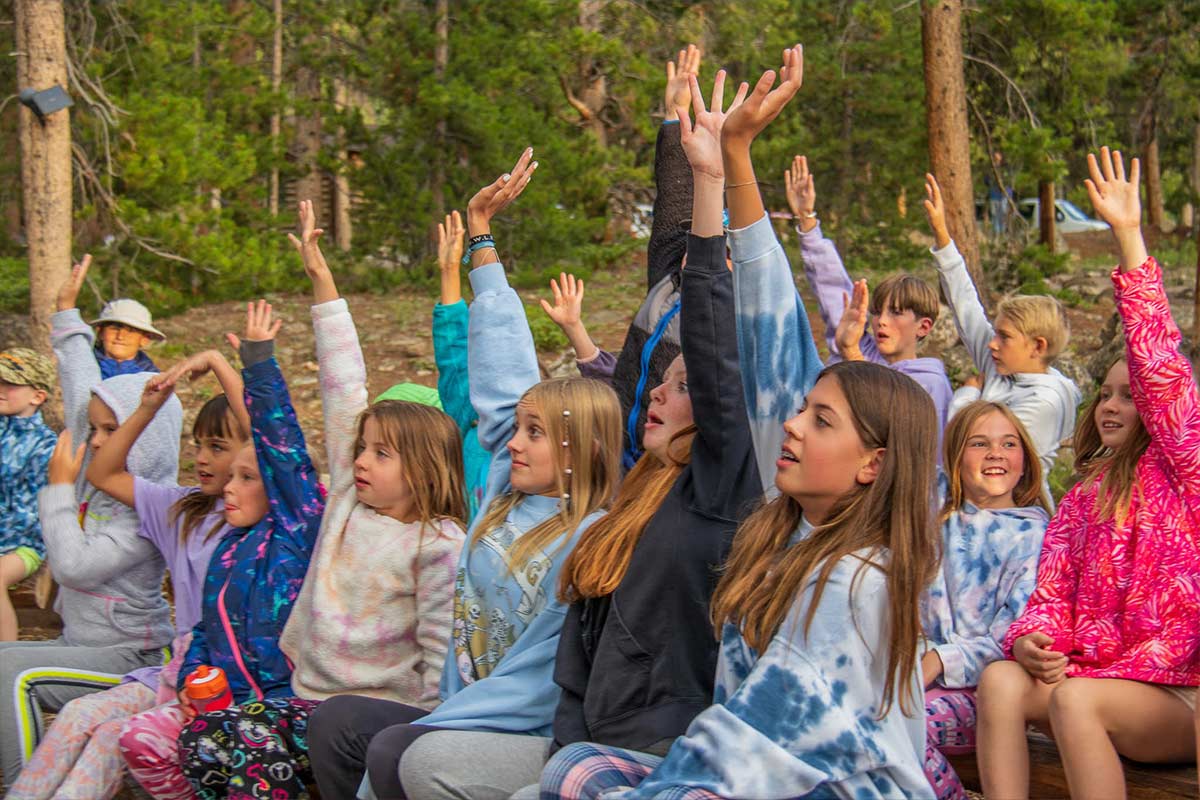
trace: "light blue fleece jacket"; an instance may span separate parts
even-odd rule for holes
[[[759,472],[768,496],[775,496],[776,461],[785,437],[782,424],[797,413],[822,368],[803,301],[796,289],[788,259],[773,230],[766,214],[760,220],[745,228],[728,230],[728,240],[733,262],[737,334],[743,385]]]
[[[477,543],[470,543],[483,512],[473,523],[460,558],[456,582],[454,626],[441,679],[442,704],[416,723],[463,730],[491,731],[549,736],[560,690],[553,680],[554,661],[566,608],[555,596],[561,567],[581,533],[602,514],[591,514],[577,530],[567,532],[516,574],[507,565],[507,554],[520,536],[558,511],[559,499],[528,495],[496,530],[487,531]],[[506,447],[513,431],[517,403],[525,392],[540,380],[535,348],[521,299],[509,286],[502,265],[498,261],[475,269],[469,274],[476,299],[470,309],[468,352],[471,400],[479,416],[479,441],[492,458],[481,510],[510,491],[511,457]]]
[[[1048,479],[1061,442],[1073,434],[1080,391],[1070,379],[1052,367],[1044,373],[999,374],[989,349],[989,343],[995,335],[962,256],[952,241],[944,248],[932,251],[945,295],[952,311],[960,337],[983,379],[982,390],[962,386],[955,394],[949,410],[949,420],[963,407],[976,400],[994,401],[1007,406],[1024,425],[1037,451],[1045,477],[1043,487],[1050,497]]]
[[[921,621],[928,648],[936,650],[945,668],[937,684],[950,690],[977,686],[982,670],[991,662],[1005,659],[1002,644],[1010,625],[1021,615],[1036,585],[1037,565],[1049,516],[1040,506],[984,510],[967,502],[941,525],[943,555],[936,579],[921,597]],[[939,478],[944,497],[947,487],[945,476]]]

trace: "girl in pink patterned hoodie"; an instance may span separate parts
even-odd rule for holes
[[[1099,215],[1111,225],[1120,249],[1120,266],[1113,274],[1116,304],[1125,326],[1126,354],[1111,367],[1076,436],[1076,468],[1083,479],[1065,496],[1046,533],[1038,568],[1037,586],[1023,615],[1010,627],[1003,645],[1011,661],[993,663],[985,670],[979,688],[978,760],[985,795],[1015,799],[1029,794],[1029,761],[1024,728],[1031,722],[1054,732],[1072,795],[1091,799],[1126,796],[1119,754],[1144,763],[1190,761],[1195,757],[1195,688],[1200,677],[1200,547],[1200,398],[1188,359],[1180,351],[1181,334],[1171,316],[1160,267],[1147,253],[1140,229],[1139,164],[1135,158],[1127,180],[1120,153],[1102,148],[1099,162],[1090,154],[1088,192]]]

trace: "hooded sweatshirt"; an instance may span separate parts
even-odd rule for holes
[[[147,650],[170,643],[173,633],[169,609],[161,590],[165,564],[156,546],[139,535],[139,519],[135,510],[96,489],[84,479],[89,452],[76,487],[60,484],[45,486],[38,497],[49,566],[60,587],[55,609],[63,616],[63,639],[71,646],[128,646]],[[119,424],[124,422],[140,403],[142,391],[151,374],[120,375],[100,382],[99,366],[91,356],[92,332],[74,309],[53,314],[51,339],[57,356],[67,425],[76,444],[87,440],[87,405],[93,394],[113,411]],[[183,408],[174,396],[163,406],[129,452],[126,464],[131,474],[156,483],[176,482]]]
[[[824,237],[819,224],[806,233],[798,229],[801,258],[809,284],[816,296],[825,327],[825,337],[831,356],[830,363],[842,359],[836,344],[836,329],[844,312],[843,293],[850,295],[853,290],[853,283],[847,273],[833,241]],[[869,331],[864,331],[860,344],[860,349],[865,360],[884,365],[912,377],[933,399],[938,419],[939,441],[938,454],[939,464],[941,459],[940,435],[947,421],[952,395],[952,390],[942,360],[935,358],[924,357],[888,362],[880,352],[874,338]]]
[[[946,248],[933,251],[943,290],[953,313],[959,334],[984,382],[981,390],[963,386],[956,392],[950,407],[949,418],[966,405],[977,400],[998,402],[1008,407],[1023,423],[1036,449],[1046,477],[1043,483],[1049,497],[1048,479],[1061,442],[1073,434],[1077,408],[1081,398],[1080,391],[1070,379],[1052,367],[1044,373],[1016,373],[1008,376],[999,374],[990,353],[989,344],[995,334],[967,270],[965,261],[952,241]]]

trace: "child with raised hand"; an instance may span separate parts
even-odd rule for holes
[[[936,290],[919,277],[906,273],[894,274],[883,280],[862,306],[869,310],[871,333],[865,330],[865,324],[854,325],[839,338],[839,326],[850,307],[861,311],[860,302],[850,303],[849,296],[854,292],[856,301],[866,301],[865,292],[848,275],[833,241],[823,236],[816,210],[815,184],[805,156],[798,154],[785,174],[786,195],[793,214],[799,221],[796,226],[799,236],[801,260],[810,286],[815,295],[826,327],[825,336],[833,359],[866,360],[892,367],[913,378],[930,394],[938,414],[939,429],[944,428],[953,393],[941,359],[917,357],[919,345],[932,329],[939,312],[939,300]]]
[[[940,187],[933,175],[927,174],[925,207],[936,239],[933,254],[944,292],[954,317],[958,332],[980,375],[956,391],[948,413],[952,418],[960,407],[980,398],[1006,404],[1026,427],[1042,463],[1044,477],[1050,474],[1061,441],[1071,436],[1081,393],[1072,381],[1049,364],[1067,346],[1070,326],[1059,300],[1049,296],[1017,295],[999,303],[994,326],[989,322],[964,260],[949,235]]]
[[[470,314],[469,346],[471,398],[479,414],[479,440],[493,456],[483,511],[473,524],[459,562],[454,597],[454,624],[440,684],[441,703],[430,713],[419,707],[370,698],[341,696],[320,704],[309,723],[310,754],[322,797],[353,797],[365,772],[376,797],[405,797],[410,780],[400,757],[421,734],[445,728],[548,735],[559,692],[551,677],[566,606],[553,595],[562,565],[582,532],[600,517],[612,497],[619,477],[620,410],[611,388],[581,377],[540,382],[536,354],[521,299],[508,285],[491,237],[491,219],[522,192],[537,166],[527,148],[512,170],[476,194],[467,208],[470,234],[489,244],[472,252],[474,301]]]
[[[980,400],[961,409],[945,431],[945,473],[940,487],[943,498],[941,513],[942,557],[937,577],[922,596],[921,615],[926,649],[922,661],[927,729],[925,771],[939,799],[966,797],[960,782],[943,755],[968,753],[974,750],[976,719],[975,688],[986,665],[1004,658],[1002,643],[1009,627],[1022,613],[1035,584],[1037,563],[1051,507],[1042,490],[1041,465],[1025,428],[1006,405]]]
[[[243,366],[244,394],[252,440],[235,454],[224,490],[223,516],[228,527],[212,555],[204,581],[200,615],[177,677],[178,700],[132,717],[121,731],[119,746],[132,775],[155,798],[192,797],[192,789],[180,771],[177,738],[184,725],[195,713],[184,690],[186,680],[200,665],[222,668],[235,701],[260,700],[290,694],[291,663],[278,644],[308,566],[325,503],[286,386],[273,353],[275,336],[281,324],[265,301],[248,304],[245,337],[227,336],[231,344],[239,349]]]
[[[463,442],[462,453],[468,503],[468,524],[473,521],[480,508],[490,464],[490,454],[480,445],[478,433],[478,415],[470,402],[467,348],[469,309],[461,294],[461,274],[464,230],[459,212],[454,210],[438,226],[438,246],[440,281],[440,299],[433,309],[432,328],[434,355],[439,374],[438,393],[443,409],[458,425]]]
[[[18,636],[18,620],[9,595],[9,589],[36,572],[44,559],[45,553],[37,511],[37,492],[45,485],[47,465],[58,436],[42,421],[41,408],[54,389],[54,365],[50,359],[28,348],[11,348],[0,353],[0,641],[15,641]]]
[[[929,787],[921,768],[925,729],[920,713],[918,592],[932,577],[936,551],[930,508],[937,418],[928,395],[912,380],[875,363],[845,362],[824,369],[806,398],[790,398],[800,413],[788,420],[769,475],[780,495],[751,515],[739,528],[712,601],[712,619],[721,640],[713,705],[700,713],[664,757],[587,744],[570,745],[554,756],[543,774],[542,796],[591,797],[791,798],[813,794],[867,798],[928,795]],[[747,100],[726,120],[721,139],[727,189],[754,185],[749,144],[800,88],[802,59],[800,46],[785,51],[782,86],[771,92],[775,71],[764,74]],[[730,195],[730,220],[760,220],[761,200],[756,190]],[[741,363],[748,397],[761,396],[756,367]]]
[[[156,373],[161,371],[143,350],[152,342],[165,342],[166,336],[154,326],[150,312],[141,302],[128,298],[121,298],[110,301],[104,305],[98,318],[90,323],[96,334],[94,353],[104,379],[115,375],[148,372]],[[90,254],[83,259],[90,265]]]
[[[576,354],[576,365],[584,377],[610,382],[616,363],[616,356],[596,346],[582,321],[582,307],[585,288],[583,279],[577,279],[573,274],[561,273],[557,280],[552,278],[550,283],[554,304],[550,304],[546,299],[541,299],[540,303],[545,313],[563,332]]]
[[[174,593],[176,637],[172,643],[172,660],[164,667],[146,667],[128,674],[119,686],[72,700],[57,715],[52,726],[7,796],[22,800],[47,799],[53,796],[100,798],[112,797],[119,790],[125,767],[117,742],[122,727],[131,716],[174,699],[177,671],[190,642],[193,626],[200,620],[200,592],[211,554],[226,532],[221,497],[235,453],[249,440],[249,420],[242,401],[242,380],[218,352],[212,351],[193,356],[167,373],[147,381],[139,406],[95,453],[87,471],[89,483],[138,512],[139,535],[153,543],[164,558],[171,575]],[[133,446],[172,395],[176,380],[185,373],[196,377],[212,369],[227,392],[213,397],[200,409],[193,427],[198,487],[187,488],[150,482],[127,471],[127,461]]]
[[[709,110],[694,79],[696,123],[681,110],[681,141],[692,167],[694,181],[692,225],[681,283],[682,351],[653,392],[642,442],[643,456],[626,476],[608,514],[587,529],[565,563],[559,583],[559,598],[570,604],[555,659],[554,680],[562,689],[550,738],[480,731],[441,731],[419,738],[405,754],[403,772],[410,797],[438,796],[444,791],[470,793],[485,785],[498,796],[537,797],[539,777],[552,750],[583,740],[661,755],[711,701],[718,652],[707,607],[737,526],[761,495],[740,382],[734,314],[733,277],[727,266],[722,221],[723,179],[719,135],[723,119],[724,71],[717,71]],[[742,84],[731,108],[741,103],[749,85]],[[455,752],[472,752],[469,762],[448,757]],[[651,664],[676,666],[670,669],[651,668]]]
[[[152,543],[138,535],[140,524],[136,511],[86,481],[82,466],[137,408],[151,372],[104,378],[92,353],[92,331],[73,306],[91,260],[85,257],[59,292],[59,311],[52,316],[51,342],[57,357],[66,428],[49,463],[47,484],[37,495],[47,565],[59,585],[57,608],[63,620],[63,634],[55,641],[0,643],[0,763],[6,784],[14,782],[42,736],[42,710],[57,711],[70,700],[117,685],[132,669],[164,664],[173,634],[169,607],[161,593],[165,561]],[[126,459],[130,473],[156,483],[174,483],[177,477],[182,411],[177,398],[167,401]]]
[[[300,238],[290,237],[301,255],[314,292],[313,316],[331,483],[314,555],[279,644],[292,663],[291,696],[271,697],[198,716],[179,736],[183,770],[200,798],[220,798],[252,784],[263,795],[302,797],[312,779],[307,752],[307,720],[313,708],[333,694],[358,694],[427,708],[435,704],[451,626],[456,566],[463,541],[466,512],[460,437],[454,421],[438,409],[417,403],[383,399],[368,406],[366,370],[354,323],[321,253],[311,201],[300,202]]]
[[[689,79],[699,74],[702,53],[694,44],[680,50],[675,61],[667,61],[664,94],[664,119],[657,135],[654,164],[656,190],[650,239],[647,250],[647,294],[629,326],[613,370],[611,384],[621,402],[624,436],[623,468],[630,469],[642,454],[640,448],[647,412],[651,402],[649,392],[662,383],[665,371],[679,354],[680,269],[686,253],[689,216],[692,204],[692,172],[681,146],[678,109],[691,103]]]
[[[1046,533],[1039,563],[1036,588],[1023,615],[1009,628],[1003,647],[1013,661],[989,665],[979,686],[978,760],[985,795],[1018,798],[1029,794],[1029,760],[1025,734],[1026,724],[1050,725],[1073,797],[1124,797],[1125,787],[1119,755],[1150,763],[1190,761],[1195,755],[1194,707],[1200,672],[1200,631],[1196,623],[1200,558],[1194,542],[1200,527],[1200,398],[1189,359],[1180,352],[1181,334],[1171,315],[1159,263],[1148,255],[1140,230],[1139,165],[1135,158],[1127,180],[1121,154],[1102,147],[1099,161],[1089,153],[1087,190],[1098,215],[1110,225],[1120,249],[1120,265],[1113,273],[1116,306],[1124,324],[1126,354],[1110,368],[1098,395],[1082,418],[1075,438],[1076,468],[1082,478],[1064,497]]]

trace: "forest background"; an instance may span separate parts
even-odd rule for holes
[[[65,3],[73,169],[74,254],[94,253],[92,290],[82,302],[89,311],[105,296],[135,295],[161,315],[201,304],[302,287],[283,232],[293,225],[296,197],[316,197],[330,247],[339,247],[339,281],[347,291],[433,285],[433,223],[510,164],[522,147],[532,144],[543,169],[503,226],[502,253],[521,285],[532,287],[565,268],[583,276],[629,261],[643,247],[644,210],[653,197],[652,164],[668,58],[690,41],[703,49],[702,85],[722,66],[738,81],[778,65],[781,48],[797,40],[805,44],[805,85],[790,111],[760,139],[755,154],[769,209],[786,211],[782,174],[793,153],[806,153],[818,179],[818,210],[853,274],[919,267],[927,262],[920,202],[928,156],[919,0],[340,0],[105,0]],[[1084,207],[1084,153],[1106,142],[1144,156],[1148,221],[1169,230],[1194,227],[1200,174],[1200,7],[1196,0],[978,0],[964,4],[963,45],[975,194],[982,199],[992,149],[1006,155],[1000,177],[1022,199],[1049,185]],[[29,309],[29,265],[23,236],[17,102],[8,96],[0,113],[0,312]],[[1065,256],[1035,243],[1022,220],[1012,220],[1010,237],[984,242],[980,265],[992,290],[1045,289],[1044,278],[1065,269]],[[1194,235],[1172,238],[1166,261],[1195,262]],[[16,0],[0,5],[0,38],[12,35]],[[17,87],[16,66],[0,58],[0,85]]]

